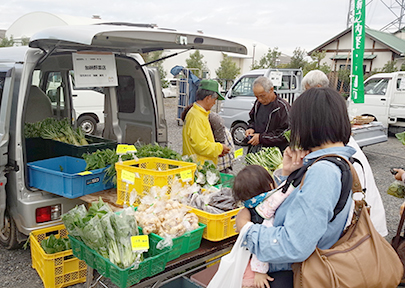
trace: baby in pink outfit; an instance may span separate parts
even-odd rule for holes
[[[267,170],[258,165],[250,165],[241,170],[235,178],[233,186],[233,194],[236,201],[241,201],[247,210],[248,209],[251,215],[251,221],[256,224],[262,224],[268,227],[272,226],[274,221],[274,214],[277,209],[286,198],[291,193],[292,189],[288,189],[284,194],[280,189],[275,189],[276,187],[274,180]],[[270,287],[269,282],[273,280],[267,273],[269,269],[269,264],[258,260],[256,256],[252,253],[252,257],[244,274],[242,287]]]

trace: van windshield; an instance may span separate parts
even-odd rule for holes
[[[377,78],[375,79],[371,79],[366,83],[364,88],[365,94],[378,95],[385,95],[387,90],[388,82],[391,79],[385,78]]]
[[[232,95],[233,97],[238,96],[246,96],[255,97],[255,96],[252,89],[253,83],[259,76],[260,75],[254,75],[250,76],[247,76],[240,79],[232,89]]]

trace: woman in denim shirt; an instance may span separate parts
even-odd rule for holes
[[[293,276],[291,268],[292,263],[305,261],[315,250],[316,246],[322,249],[330,248],[340,237],[349,214],[351,201],[348,201],[341,212],[337,214],[335,219],[331,222],[335,208],[341,193],[341,171],[339,167],[329,161],[319,161],[310,167],[305,176],[304,184],[295,188],[287,198],[276,211],[273,228],[257,224],[252,225],[246,234],[242,245],[246,246],[260,261],[271,263],[268,274],[275,279],[270,283],[271,288],[282,287],[293,287]],[[343,97],[333,89],[327,88],[312,88],[303,93],[293,104],[290,115],[291,127],[291,139],[290,146],[284,152],[282,175],[279,180],[284,181],[290,173],[312,160],[327,154],[337,154],[347,159],[355,153],[355,149],[347,146],[351,132],[351,127]],[[250,219],[250,212],[244,208],[237,216],[236,222],[239,232]]]

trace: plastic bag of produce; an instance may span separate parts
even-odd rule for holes
[[[405,186],[403,182],[396,180],[390,184],[387,191],[388,194],[399,198],[404,198],[405,196]]]

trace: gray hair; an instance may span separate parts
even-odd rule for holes
[[[265,92],[270,92],[271,88],[273,88],[274,87],[272,82],[269,78],[264,76],[260,76],[254,81],[252,87],[256,87],[254,86],[258,85],[262,86]]]
[[[323,72],[319,70],[312,70],[307,73],[304,77],[302,81],[302,86],[305,90],[306,86],[308,86],[311,88],[318,87],[328,87],[329,85],[329,80],[324,72]]]

